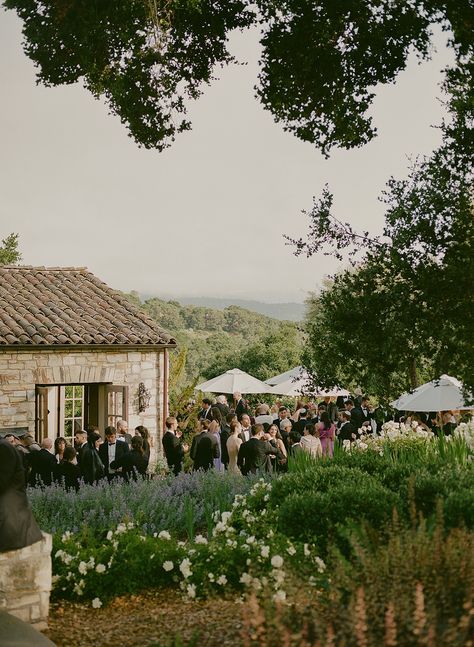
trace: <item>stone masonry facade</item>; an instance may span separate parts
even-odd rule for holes
[[[108,347],[90,350],[56,349],[41,349],[37,347],[30,350],[0,349],[0,428],[19,427],[27,427],[34,435],[35,429],[35,385],[80,384],[99,384],[108,383],[121,386],[128,386],[128,427],[133,430],[137,425],[143,425],[148,428],[152,441],[152,460],[161,452],[161,442],[164,400],[165,352],[160,350],[119,350]],[[140,414],[138,410],[138,388],[140,383],[144,384],[151,396],[148,407]]]
[[[0,609],[8,612],[23,621],[31,624],[40,630],[46,629],[49,609],[49,598],[52,585],[51,566],[52,536],[43,532],[43,540],[21,549],[0,553]],[[0,645],[2,640],[0,635]]]

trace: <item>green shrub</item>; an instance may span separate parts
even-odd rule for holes
[[[346,552],[347,548],[346,536],[347,529],[361,523],[366,523],[379,530],[391,517],[394,507],[401,506],[398,496],[383,486],[375,478],[354,469],[348,479],[340,479],[341,473],[345,475],[345,468],[336,467],[324,471],[326,478],[322,480],[319,489],[317,486],[289,494],[285,497],[278,509],[278,530],[297,541],[315,542],[322,555],[333,542]]]

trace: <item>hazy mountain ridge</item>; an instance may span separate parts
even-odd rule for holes
[[[233,305],[273,318],[284,321],[290,321],[299,322],[304,319],[305,311],[305,304],[296,302],[280,303],[268,303],[252,300],[234,298],[212,297],[178,297],[173,300],[183,305],[192,305],[200,307],[205,307],[220,310]],[[140,294],[141,300],[147,300],[154,297],[168,301],[171,298],[145,294]]]

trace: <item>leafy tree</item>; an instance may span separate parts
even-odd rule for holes
[[[13,265],[18,264],[22,260],[22,256],[18,248],[19,240],[18,242],[19,235],[12,233],[2,240],[2,243],[0,247],[0,265]]]
[[[276,374],[281,373],[301,363],[302,347],[302,336],[296,325],[290,322],[282,322],[277,330],[257,338],[250,344],[246,343],[240,350],[234,350],[229,353],[221,352],[216,355],[214,361],[207,366],[204,373],[206,377],[210,378],[232,368],[237,367],[262,380],[266,380]]]
[[[392,82],[405,66],[409,51],[414,51],[422,58],[429,58],[432,25],[437,24],[450,31],[450,43],[457,60],[447,74],[446,89],[452,91],[453,107],[467,79],[472,78],[472,35],[474,24],[474,8],[471,0],[125,0],[93,2],[86,0],[4,0],[5,7],[15,10],[24,21],[24,45],[26,53],[38,65],[38,80],[47,85],[71,84],[81,79],[94,96],[105,98],[139,144],[162,149],[173,141],[176,134],[188,129],[185,100],[199,97],[203,86],[211,80],[214,68],[234,61],[227,48],[228,34],[233,30],[256,26],[260,29],[262,51],[257,94],[263,104],[286,129],[305,141],[311,142],[327,154],[333,146],[351,147],[363,145],[375,135],[376,129],[368,112],[374,97],[375,84]]]
[[[407,180],[390,179],[384,197],[387,208],[384,236],[371,239],[366,232],[359,234],[347,223],[342,223],[332,215],[332,197],[328,189],[310,212],[310,229],[307,239],[294,240],[297,254],[322,252],[343,259],[343,251],[348,251],[356,270],[347,270],[335,277],[334,284],[313,299],[308,320],[310,346],[305,357],[321,385],[332,386],[339,379],[355,379],[365,386],[374,377],[379,393],[395,395],[402,374],[409,376],[408,385],[414,387],[420,382],[419,367],[429,366],[432,377],[451,372],[461,378],[467,387],[474,387],[474,354],[472,343],[474,312],[474,255],[474,226],[472,192],[472,161],[468,162],[463,151],[458,155],[443,147],[431,157],[414,165]]]

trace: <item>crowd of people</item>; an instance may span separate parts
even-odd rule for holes
[[[170,415],[166,420],[166,428],[162,438],[163,452],[170,471],[176,475],[182,471],[186,454],[191,458],[193,470],[214,470],[246,474],[259,471],[280,472],[287,471],[289,457],[301,454],[324,458],[332,458],[335,443],[353,442],[365,434],[377,434],[387,420],[403,420],[402,413],[381,407],[374,408],[368,396],[356,395],[347,399],[326,397],[319,402],[297,403],[294,410],[282,405],[259,403],[253,411],[240,393],[236,392],[230,405],[225,395],[203,399],[194,433],[183,435],[178,419]],[[18,450],[24,468],[26,483],[32,486],[59,483],[68,488],[79,489],[82,483],[92,484],[102,479],[123,479],[127,481],[147,474],[150,457],[150,441],[148,429],[138,425],[131,436],[126,420],[118,420],[115,426],[107,426],[103,437],[96,426],[75,430],[74,446],[61,437],[55,439],[45,438],[38,444],[28,432],[7,434],[4,438]],[[420,426],[436,433],[451,434],[458,422],[452,412],[410,415]]]
[[[56,482],[68,488],[79,489],[81,483],[93,484],[104,478],[111,480],[115,478],[136,479],[138,475],[146,475],[150,457],[149,431],[143,426],[136,426],[133,437],[128,431],[127,421],[119,420],[115,426],[106,427],[103,440],[98,427],[91,426],[84,430],[79,429],[75,432],[74,446],[62,437],[55,438],[54,444],[51,438],[45,438],[38,444],[29,432],[6,434],[5,439],[16,447],[21,457],[25,475],[26,484],[33,486],[42,485],[46,486]]]
[[[204,397],[198,416],[198,421],[191,443],[185,442],[176,417],[169,417],[166,422],[166,431],[163,437],[163,450],[170,470],[176,475],[182,470],[185,457],[188,450],[194,470],[226,470],[246,474],[260,471],[286,471],[289,457],[306,453],[314,457],[332,457],[335,443],[354,442],[363,435],[370,434],[376,435],[388,420],[405,421],[407,414],[379,406],[375,408],[372,404],[370,398],[359,393],[347,398],[324,397],[320,402],[297,403],[293,411],[285,406],[261,403],[252,411],[241,393],[235,392],[230,406],[225,395],[219,395],[213,400]],[[457,423],[453,411],[439,413],[433,412],[429,414],[409,414],[408,421],[416,420],[419,425],[436,433],[451,434]]]

